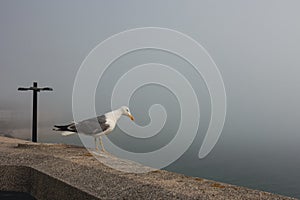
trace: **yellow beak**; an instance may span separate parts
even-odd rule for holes
[[[133,121],[134,121],[134,117],[130,114],[129,115],[130,119]]]

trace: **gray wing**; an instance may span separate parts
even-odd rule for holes
[[[76,124],[76,128],[79,133],[82,133],[90,135],[97,134],[102,132],[108,129],[109,128],[109,124],[106,123],[106,119],[105,115],[102,115],[95,118],[92,118],[79,122]]]
[[[106,116],[104,115],[99,116],[97,117],[98,123],[99,123],[102,130],[103,131],[105,131],[110,127],[108,123],[107,125]]]

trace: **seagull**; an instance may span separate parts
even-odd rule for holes
[[[123,106],[118,109],[107,113],[103,115],[93,118],[87,119],[77,123],[73,122],[67,125],[54,125],[55,129],[52,130],[59,131],[63,131],[61,134],[64,136],[66,136],[78,133],[82,133],[86,135],[92,136],[94,137],[95,147],[98,152],[99,148],[97,144],[97,140],[99,139],[102,152],[106,152],[103,145],[101,136],[106,135],[110,133],[114,130],[115,127],[117,122],[122,115],[128,116],[134,122],[134,118],[130,112],[129,108],[125,106]]]

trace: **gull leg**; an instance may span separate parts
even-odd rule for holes
[[[97,140],[95,136],[94,140],[95,144],[95,149],[92,149],[98,151],[99,149],[97,144]],[[88,153],[84,154],[84,156],[93,156],[93,154],[89,151]]]
[[[97,141],[97,137],[94,137],[95,147],[96,151],[99,151],[99,149]]]
[[[101,147],[101,150],[106,153],[108,153],[105,149],[102,141],[102,137],[103,135],[107,135],[111,130],[109,129],[99,134],[98,135]]]
[[[99,138],[102,151],[105,152],[107,152],[104,147],[102,140],[102,139],[101,135]]]

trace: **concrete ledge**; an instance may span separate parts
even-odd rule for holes
[[[294,199],[291,198],[269,193],[212,181],[199,178],[187,177],[183,175],[169,172],[163,170],[159,170],[143,174],[126,173],[114,170],[102,164],[96,159],[88,154],[86,149],[69,145],[53,144],[36,144],[26,141],[15,139],[0,137],[0,190],[5,191],[17,191],[30,193],[31,195],[40,200],[54,199]],[[119,160],[111,155],[110,157],[126,167],[143,167],[129,161]]]
[[[52,177],[48,175],[38,171],[32,168],[24,166],[8,166],[2,165],[4,166],[0,166],[0,172],[2,176],[0,178],[0,187],[2,191],[6,191],[25,192],[30,194],[37,199],[79,199],[77,200],[84,199],[99,199],[95,197],[72,186]]]
[[[0,175],[1,173],[0,180],[0,187],[2,191],[8,191],[23,192],[30,193],[30,182],[29,177],[30,179],[31,170],[29,167],[19,166],[11,166],[3,165],[1,166],[0,167]]]

